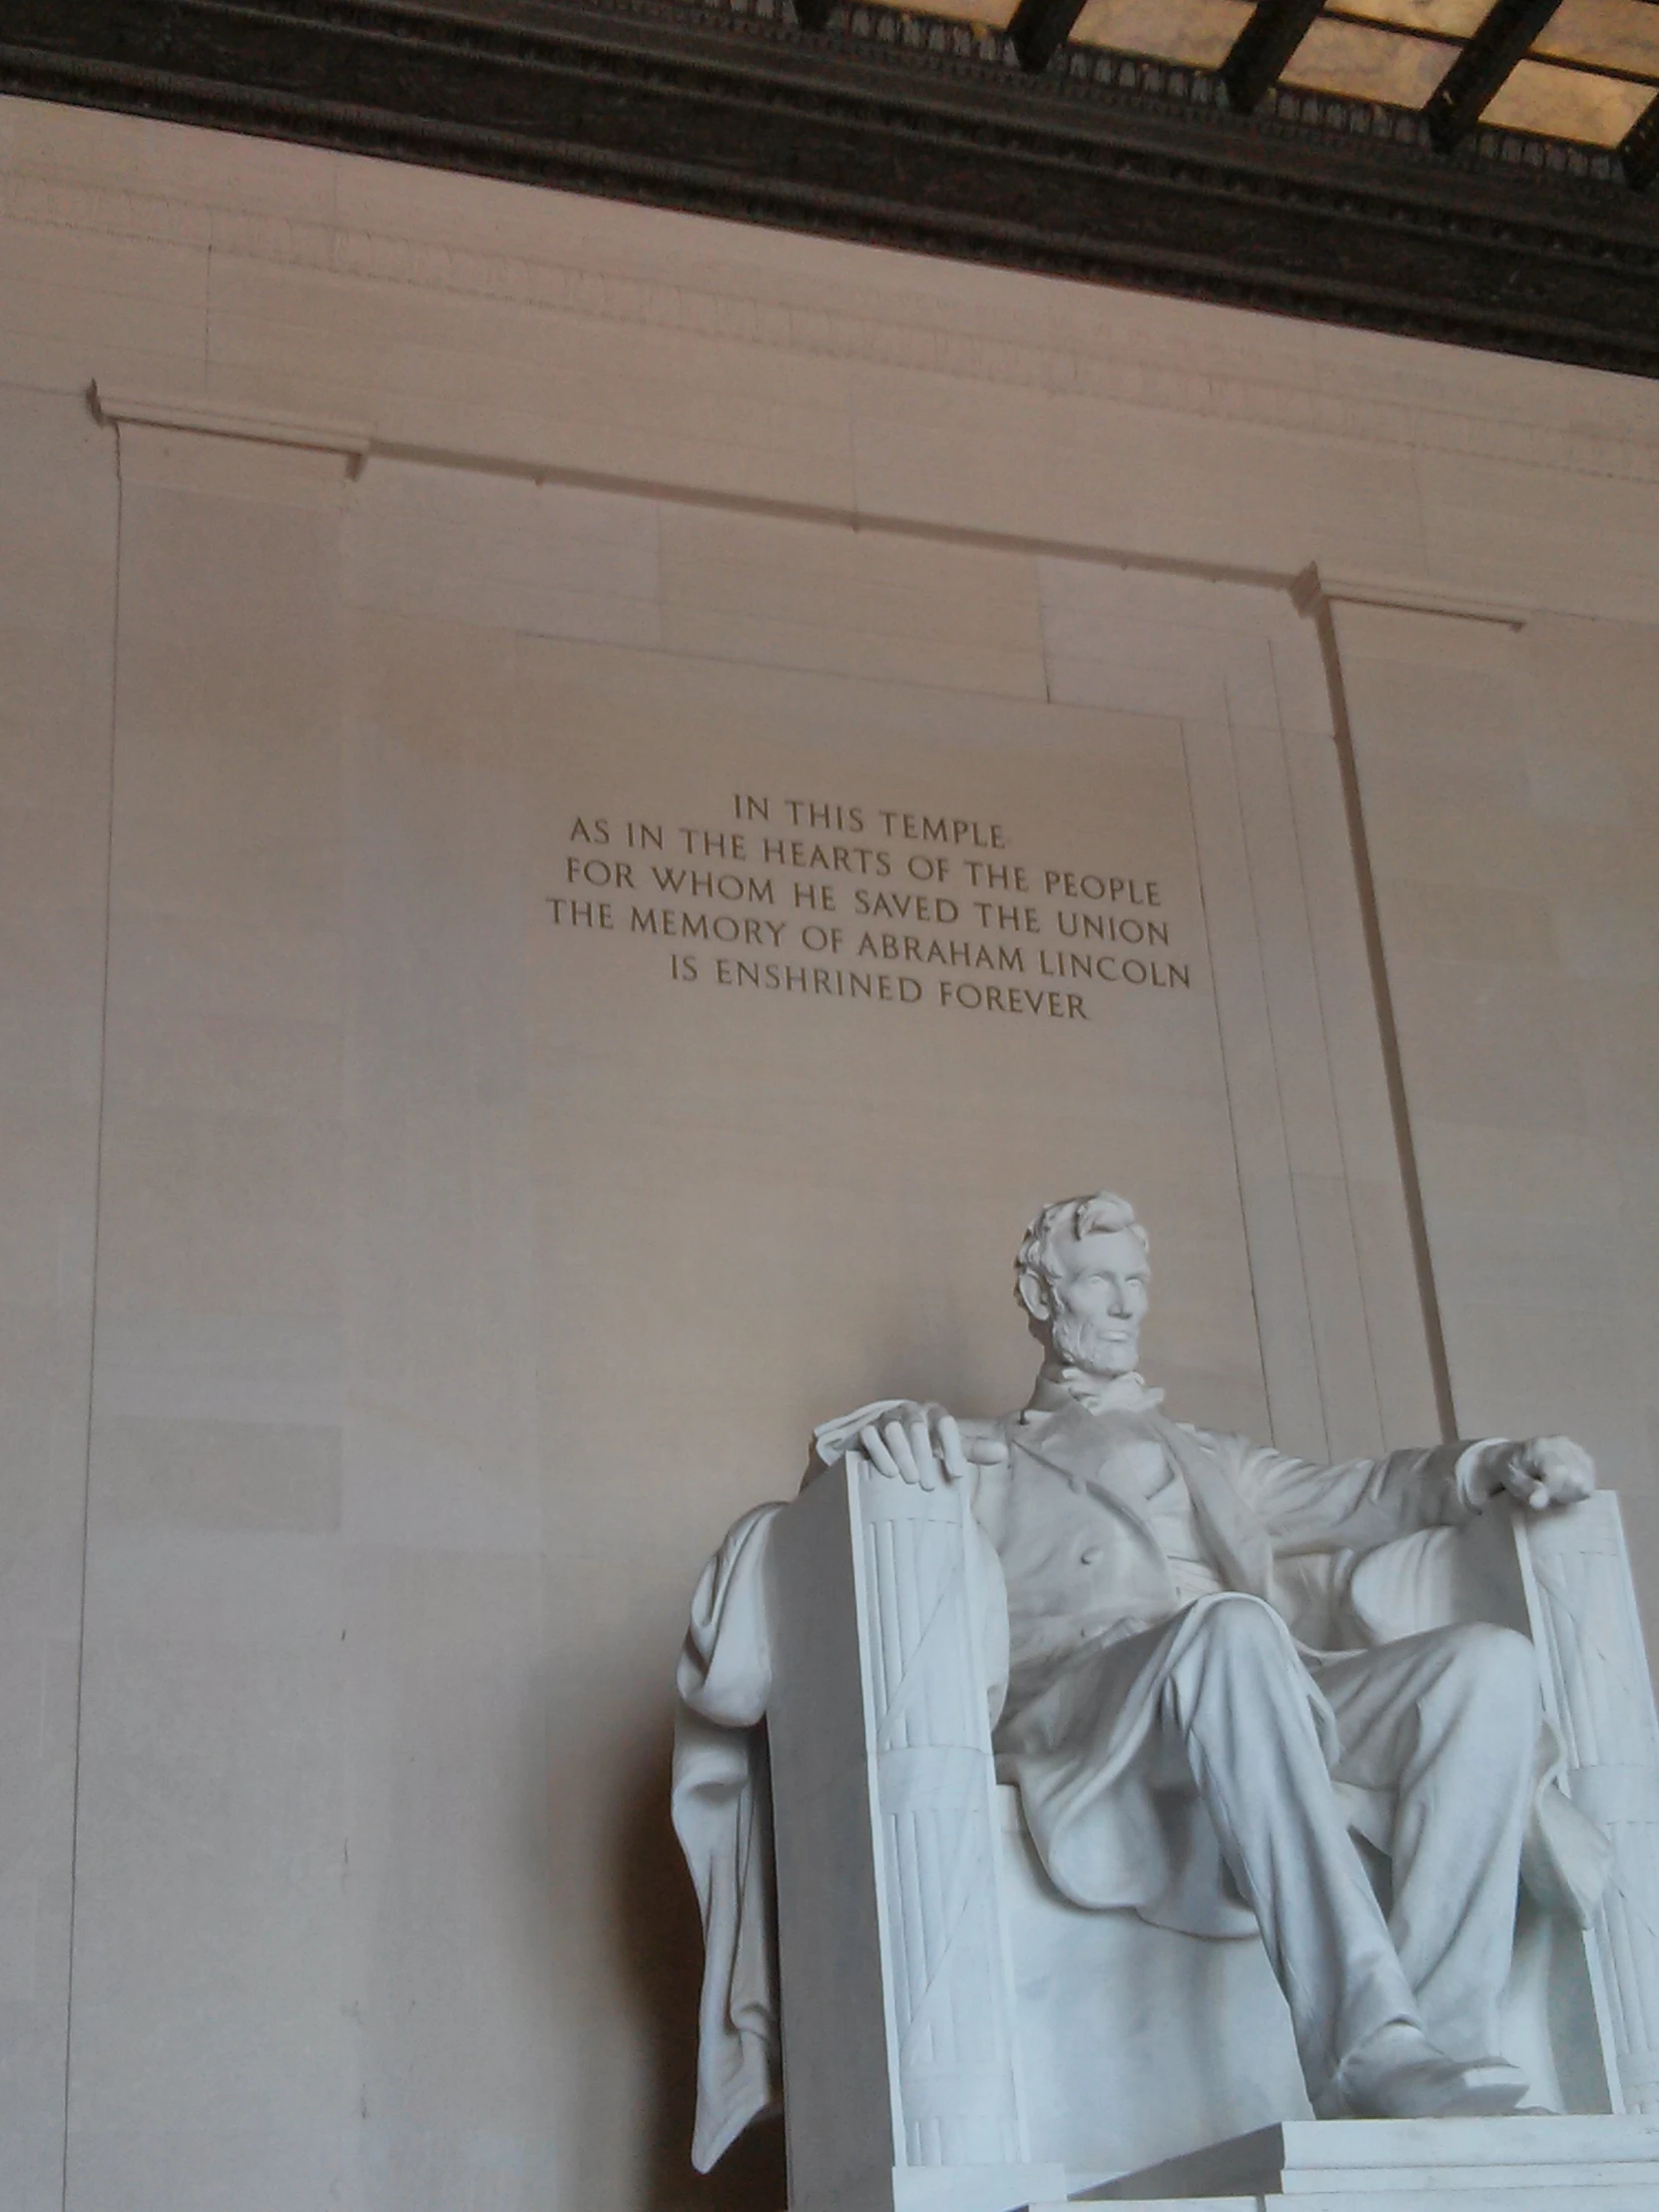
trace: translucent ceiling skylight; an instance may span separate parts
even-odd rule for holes
[[[1562,0],[1552,19],[1480,112],[1480,122],[1604,148],[1618,144],[1659,94],[1659,0]],[[1491,13],[1492,0],[1328,0],[1281,71],[1289,86],[1414,111],[1422,110]],[[1085,0],[1069,34],[1078,45],[1219,71],[1256,13],[1255,0]],[[1013,26],[1019,0],[932,0],[924,12],[999,30]]]
[[[1655,86],[1525,59],[1516,68],[1482,113],[1484,123],[1601,146],[1618,145],[1654,98]]]
[[[1082,43],[1214,69],[1223,62],[1254,11],[1253,0],[1087,0],[1071,36]]]
[[[1341,93],[1349,97],[1410,108],[1422,108],[1456,57],[1457,45],[1337,17],[1329,9],[1317,18],[1285,69],[1284,82],[1300,87]]]

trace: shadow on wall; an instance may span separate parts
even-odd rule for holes
[[[616,1856],[625,1963],[651,2037],[651,2100],[642,2122],[646,2151],[646,2205],[650,2212],[785,2212],[787,2185],[782,2121],[768,2121],[748,2130],[709,2176],[696,2174],[691,2162],[703,1945],[695,1896],[670,1818],[671,1735],[665,1728],[627,1806]]]

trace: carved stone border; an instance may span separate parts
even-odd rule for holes
[[[6,0],[0,11],[0,90],[96,105],[907,248],[1659,376],[1659,216],[1652,202],[1601,178],[1590,160],[1552,162],[1499,135],[1473,152],[1444,158],[1381,129],[1381,112],[1293,94],[1246,118],[1200,96],[1200,72],[1083,72],[1025,78],[1005,63],[1001,41],[900,33],[889,10],[850,8],[828,35],[802,33],[780,0],[677,5],[672,0]]]
[[[358,473],[373,447],[373,434],[365,425],[284,410],[229,405],[203,398],[135,392],[95,381],[87,395],[92,414],[103,425],[118,426],[129,423],[155,428],[189,431],[259,444],[285,446],[342,455],[352,474]]]
[[[481,249],[477,244],[226,207],[199,200],[19,171],[0,175],[0,222],[147,241],[442,294],[522,304],[584,321],[618,323],[762,346],[776,352],[907,368],[1020,391],[1052,392],[1438,454],[1475,457],[1624,482],[1659,483],[1659,415],[1644,386],[1606,387],[1592,427],[1572,393],[1540,386],[1521,396],[1509,390],[1503,413],[1473,412],[1464,393],[1394,399],[1361,365],[1330,357],[1315,364],[1278,342],[1272,324],[1234,326],[1220,365],[1183,365],[1168,332],[1147,332],[1131,319],[1102,316],[1058,343],[1050,333],[1024,340],[953,317],[933,318],[928,299],[906,295],[900,308],[877,288],[830,304],[803,283],[718,289],[666,274],[599,269],[566,259]]]
[[[1519,603],[1463,592],[1446,585],[1336,571],[1317,561],[1301,573],[1291,586],[1291,595],[1298,612],[1318,621],[1329,606],[1345,602],[1483,622],[1516,631],[1526,627],[1533,610]]]

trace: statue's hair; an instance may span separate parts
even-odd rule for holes
[[[1041,1336],[1041,1325],[1026,1302],[1025,1287],[1028,1283],[1049,1289],[1055,1278],[1055,1247],[1062,1241],[1075,1242],[1090,1234],[1128,1231],[1138,1239],[1144,1254],[1150,1255],[1150,1240],[1130,1201],[1108,1190],[1059,1201],[1044,1207],[1032,1221],[1021,1244],[1016,1261],[1016,1296],[1029,1318],[1034,1334]]]

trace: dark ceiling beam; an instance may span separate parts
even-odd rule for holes
[[[1621,143],[1619,152],[1627,180],[1634,189],[1643,190],[1659,180],[1659,97],[1656,97]]]
[[[1471,132],[1483,111],[1555,13],[1561,0],[1495,0],[1494,6],[1458,56],[1423,110],[1434,145],[1442,152],[1450,152]]]
[[[1084,4],[1084,0],[1022,0],[1008,28],[1022,68],[1034,73],[1045,69],[1056,51],[1067,40]]]
[[[1252,112],[1278,79],[1321,10],[1324,0],[1261,0],[1222,65],[1220,72],[1233,108],[1242,113]]]

